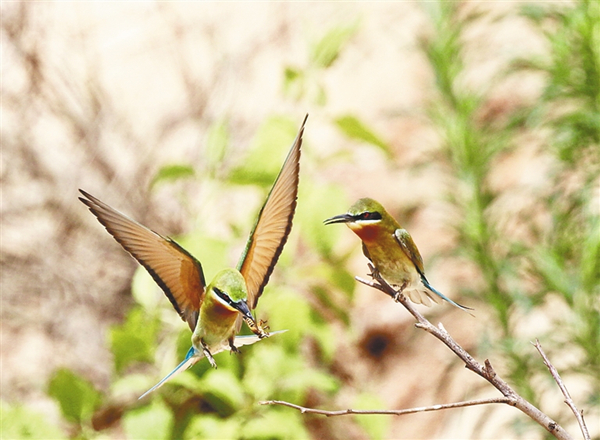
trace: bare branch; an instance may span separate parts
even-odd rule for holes
[[[443,404],[399,410],[357,410],[351,409],[330,411],[304,407],[284,401],[276,400],[263,401],[259,402],[262,405],[280,405],[290,407],[298,410],[302,413],[307,413],[323,415],[329,417],[346,415],[350,414],[361,415],[400,415],[432,411],[488,404],[503,403],[514,406],[513,401],[507,398],[493,398],[489,399],[485,399],[465,401],[447,404]]]
[[[565,398],[565,402],[573,412],[581,429],[583,436],[585,440],[591,440],[591,438],[583,417],[583,411],[578,411],[569,393],[556,368],[552,365],[544,351],[538,339],[533,344],[543,358],[544,363],[548,368],[552,376],[558,385]]]

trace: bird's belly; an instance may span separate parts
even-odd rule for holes
[[[223,346],[227,342],[230,337],[234,336],[236,319],[238,314],[236,313],[224,319],[200,319],[192,337],[192,345],[201,351],[202,347],[200,340],[202,340],[209,350],[210,351],[215,351]]]
[[[395,286],[401,286],[406,283],[405,289],[410,289],[419,287],[420,283],[420,277],[413,263],[403,255],[394,257],[390,256],[387,252],[376,249],[368,249],[371,260],[379,272],[387,282]]]

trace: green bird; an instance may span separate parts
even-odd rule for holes
[[[281,253],[291,229],[296,206],[299,178],[299,164],[303,132],[307,114],[279,174],[262,208],[237,267],[221,270],[207,287],[200,262],[173,240],[147,228],[82,190],[80,199],[121,246],[146,269],[163,291],[179,315],[189,326],[192,332],[192,345],[185,358],[173,371],[140,397],[140,399],[159,387],[175,375],[189,368],[205,356],[215,369],[217,365],[212,355],[227,349],[237,353],[240,346],[252,344],[269,335],[261,326],[262,320],[257,323],[251,312],[255,307]],[[236,336],[242,325],[242,320],[246,322],[254,334],[245,336]]]
[[[473,310],[455,302],[431,286],[425,275],[422,258],[411,236],[384,208],[381,204],[371,198],[362,198],[352,205],[346,213],[332,217],[324,221],[326,225],[338,223],[345,223],[362,241],[363,254],[369,259],[379,274],[391,285],[398,289],[395,299],[404,293],[412,302],[431,306],[431,300],[438,303],[444,300],[462,310]]]

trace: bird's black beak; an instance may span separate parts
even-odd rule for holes
[[[352,222],[355,220],[353,216],[349,214],[342,214],[330,218],[325,220],[323,224],[328,225],[338,223],[347,223]]]
[[[256,323],[255,319],[252,315],[248,306],[245,300],[243,300],[236,302],[232,303],[233,307],[234,307],[243,315],[244,319],[252,321],[254,323]]]

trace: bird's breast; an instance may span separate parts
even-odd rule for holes
[[[232,311],[216,301],[208,299],[202,305],[198,323],[192,339],[193,343],[198,338],[202,338],[209,347],[217,346],[221,344],[229,338],[233,336],[235,332],[235,325],[237,317],[239,313],[236,311]]]
[[[419,285],[420,278],[413,262],[408,258],[399,245],[394,239],[390,239],[383,244],[374,242],[364,242],[370,259],[381,275],[392,285],[400,286],[406,283],[406,288],[411,288]]]

